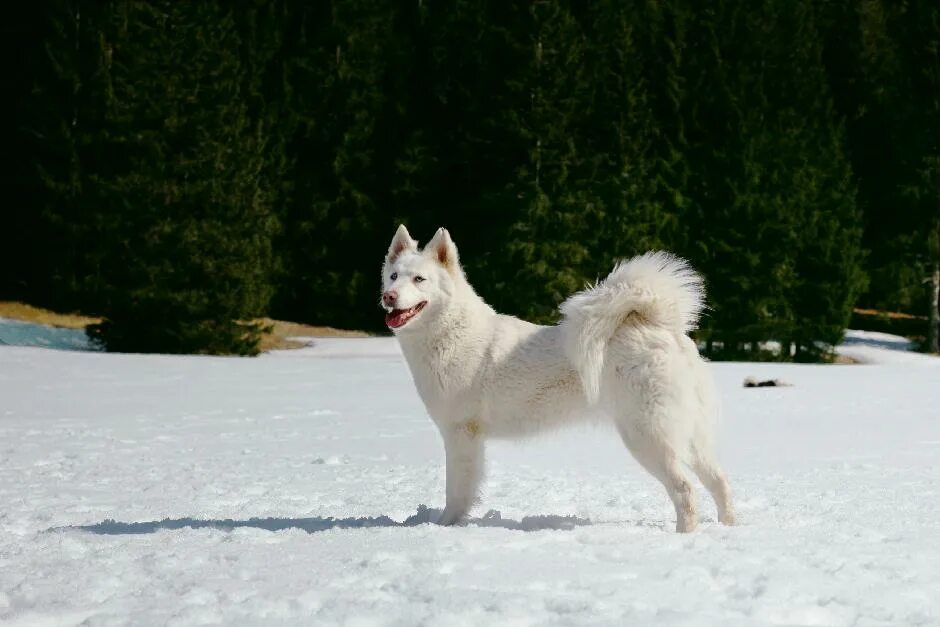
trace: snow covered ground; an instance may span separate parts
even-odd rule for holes
[[[863,364],[897,364],[930,363],[937,361],[935,356],[914,352],[914,347],[911,341],[903,337],[880,332],[848,330],[842,344],[836,347],[836,353]]]
[[[706,625],[940,625],[940,359],[899,354],[889,348],[857,342],[870,365],[713,364],[725,405],[721,455],[734,483],[741,525],[730,529],[714,523],[714,505],[700,492],[703,524],[693,535],[672,534],[674,513],[662,489],[631,460],[608,428],[578,428],[520,444],[500,443],[490,447],[488,481],[483,502],[466,528],[443,528],[424,523],[442,506],[444,455],[393,340],[388,339],[319,340],[314,347],[249,359],[118,355],[0,346],[0,625],[238,624],[355,625],[613,624]],[[793,387],[744,389],[745,376],[784,379]]]

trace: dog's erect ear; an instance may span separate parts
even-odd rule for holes
[[[448,232],[445,228],[440,228],[432,239],[424,249],[425,254],[430,255],[446,268],[451,269],[456,269],[459,265],[457,249]]]
[[[406,251],[416,251],[418,244],[410,235],[406,228],[402,223],[398,228],[391,242],[387,256],[387,261],[392,262],[402,253]]]

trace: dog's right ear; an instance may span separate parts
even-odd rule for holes
[[[386,259],[388,262],[392,262],[401,254],[406,251],[416,251],[418,246],[417,241],[412,238],[403,223],[398,228],[391,242]]]

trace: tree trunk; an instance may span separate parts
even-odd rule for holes
[[[928,353],[939,353],[938,340],[940,321],[940,304],[938,300],[940,296],[940,214],[933,221],[929,237],[928,248],[929,260],[928,265],[933,267],[930,278],[928,319],[929,319],[926,348]]]
[[[938,331],[940,331],[940,298],[940,262],[935,261],[933,265],[933,270],[930,282],[929,296],[930,300],[929,317],[929,323],[927,341],[927,352],[936,353],[940,352],[940,346],[938,346]]]

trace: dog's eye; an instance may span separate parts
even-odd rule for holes
[[[390,276],[390,280],[394,281],[397,280],[398,276],[397,272],[393,272]]]
[[[421,276],[415,276],[414,278],[414,282],[416,283],[420,283],[426,280],[425,279],[425,278]]]

